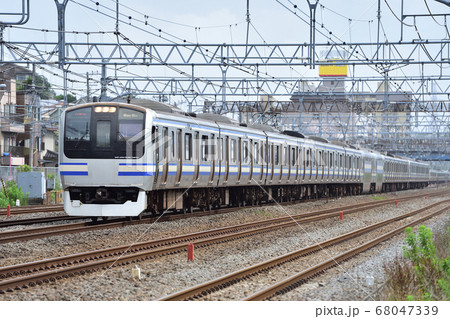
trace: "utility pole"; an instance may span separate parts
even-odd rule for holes
[[[30,149],[29,160],[30,166],[33,167],[34,165],[34,138],[35,140],[34,133],[35,121],[38,119],[34,117],[35,113],[36,103],[35,104],[36,96],[36,89],[35,85],[36,81],[36,64],[33,64],[32,75],[32,94],[31,113],[30,134],[30,144],[29,151]]]
[[[377,55],[377,60],[379,55],[380,42],[379,37],[380,39],[380,33],[381,15],[381,0],[378,0],[377,21],[378,19],[377,36]]]
[[[312,3],[308,0],[307,1],[309,6],[310,12],[310,40],[309,51],[310,67],[314,69],[315,63],[315,21],[316,23],[315,17],[318,0],[314,3]]]
[[[251,20],[250,19],[249,4],[249,0],[247,0],[247,8],[246,19],[247,25],[246,42],[246,58],[248,54],[248,46],[249,32],[249,28]]]
[[[106,60],[101,61],[103,62],[101,66],[102,67],[101,72],[101,81],[100,79],[101,85],[101,92],[100,96],[99,101],[105,101],[105,99],[107,95],[107,84],[108,82],[106,76],[106,63],[105,65]]]
[[[64,80],[63,78],[64,103],[64,107],[67,106],[67,73],[65,69],[65,11],[68,1],[69,0],[63,0],[63,2],[59,2],[59,0],[54,0],[57,8],[58,20],[58,58],[59,68],[63,70],[63,74]]]
[[[89,72],[86,72],[86,76],[87,90],[86,96],[87,102],[88,104],[90,101],[90,85]]]

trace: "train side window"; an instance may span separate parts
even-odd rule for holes
[[[298,161],[297,161],[299,166],[303,165],[302,164],[302,148],[300,147],[298,147]]]
[[[248,147],[248,141],[244,141],[243,144],[243,163],[247,163],[248,161],[248,156],[249,152]]]
[[[263,142],[261,142],[260,147],[260,155],[261,163],[263,164],[267,162],[265,156],[265,143]]]
[[[292,147],[291,150],[291,166],[295,166],[296,164],[296,151],[294,147]]]
[[[254,145],[254,153],[253,151],[254,163],[257,164],[258,164],[259,160],[258,161],[259,153],[259,146],[258,142],[255,142]]]
[[[283,165],[287,165],[288,163],[288,156],[287,147],[285,147],[287,146],[283,147],[283,154],[282,163]]]
[[[178,147],[176,157],[177,160],[180,160],[182,156],[182,149],[183,151],[182,142],[182,133],[181,129],[178,129],[177,132],[177,143]]]
[[[306,154],[306,167],[308,167],[309,169],[310,163],[310,149],[307,149]]]
[[[230,146],[231,158],[231,162],[234,163],[236,162],[236,140],[231,140]]]
[[[204,135],[202,135],[201,140],[201,160],[204,161],[208,161],[208,136]]]
[[[213,160],[217,160],[217,154],[216,150],[217,146],[216,145],[216,141],[215,134],[213,134],[211,135],[210,150],[210,158]]]
[[[168,142],[169,144],[168,137],[168,129],[167,127],[163,127],[163,159],[168,159]]]
[[[192,160],[192,134],[188,133],[186,133],[185,136],[185,160]]]
[[[274,153],[274,163],[275,165],[279,165],[279,147],[277,144],[274,148],[275,152]]]
[[[175,132],[173,131],[171,131],[171,141],[170,139],[171,147],[171,157],[172,159],[176,159],[175,152]]]
[[[222,160],[223,156],[222,158],[222,147],[223,149],[222,142],[224,140],[218,137],[217,138],[217,158],[219,161]]]

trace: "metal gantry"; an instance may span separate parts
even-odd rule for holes
[[[438,150],[443,154],[450,154],[450,122],[448,118],[450,77],[447,67],[450,61],[450,39],[437,40],[419,39],[395,42],[316,43],[313,24],[310,43],[292,44],[246,44],[137,43],[119,30],[119,18],[117,1],[116,32],[117,42],[66,42],[64,36],[64,13],[67,2],[55,0],[58,10],[58,42],[35,42],[1,41],[2,63],[32,64],[42,66],[61,76],[67,97],[67,82],[98,84],[101,98],[128,96],[150,96],[171,101],[181,97],[187,102],[189,110],[231,114],[241,121],[264,122],[281,127],[288,127],[324,137],[345,139],[352,143],[370,145],[377,149],[404,154],[421,152],[430,154]],[[350,74],[346,77],[327,78],[311,75],[319,65],[346,65]],[[309,1],[312,22],[317,2]],[[90,73],[96,68],[100,76],[85,73],[88,65]],[[85,91],[92,95],[93,89],[87,87]],[[302,75],[309,70],[308,76]]]

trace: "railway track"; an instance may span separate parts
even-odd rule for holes
[[[156,222],[160,222],[181,219],[188,217],[197,217],[214,214],[220,214],[232,212],[241,208],[228,207],[205,212],[198,212],[186,215],[182,214],[178,215],[168,215],[157,217],[145,216],[140,220],[129,220],[126,218],[121,218],[98,222],[84,222],[50,226],[30,228],[20,230],[0,232],[0,244],[17,241],[23,241],[54,236],[65,235],[89,231],[143,224],[150,224]],[[395,201],[391,199],[374,201],[336,208],[310,213],[311,214],[317,214],[321,212],[337,212],[342,209],[347,214],[349,210],[359,207],[363,207],[375,205],[391,204]],[[425,196],[432,197],[444,195],[450,193],[450,189],[439,192],[408,196],[402,197],[397,199],[398,202],[416,199]],[[281,205],[290,205],[295,204],[295,202],[288,202]]]
[[[42,217],[34,218],[15,220],[0,221],[0,228],[23,225],[29,225],[47,223],[59,221],[66,221],[73,220],[86,219],[90,217],[86,217],[70,216],[66,215],[62,216]]]
[[[28,214],[32,213],[51,212],[57,212],[64,211],[64,206],[62,205],[40,205],[38,206],[28,206],[16,207],[12,207],[10,211],[11,215]],[[5,208],[1,208],[0,211],[0,215],[5,215],[7,214],[7,210]]]
[[[157,217],[145,216],[140,220],[129,220],[125,218],[115,219],[98,222],[84,222],[33,228],[29,228],[21,230],[9,231],[0,232],[0,244],[17,241],[23,241],[53,236],[84,232],[119,227],[142,224],[150,224],[156,222],[168,221],[193,217],[197,217],[214,214],[218,214],[232,212],[239,208],[232,207],[230,208],[224,208],[213,210],[209,212],[198,212],[191,214],[168,215]],[[322,211],[324,213],[344,211],[348,214],[350,210],[360,207],[366,207],[374,205],[392,204],[395,200],[390,199],[386,200],[373,201],[359,204],[330,209]],[[450,193],[450,189],[445,191],[402,197],[397,199],[398,202],[416,199],[425,196],[432,197],[444,195]],[[295,204],[295,202],[289,202],[282,205],[290,205]],[[321,211],[310,213],[311,214],[319,214]],[[291,217],[284,217],[288,219]]]
[[[276,295],[282,294],[294,289],[309,279],[327,270],[384,241],[404,231],[405,228],[414,226],[426,220],[449,210],[450,209],[449,200],[445,200],[428,206],[401,216],[395,217],[331,239],[266,261],[223,276],[169,295],[161,298],[158,300],[192,300],[205,298],[209,295],[262,273],[266,273],[274,268],[279,267],[303,257],[316,253],[326,248],[333,246],[370,232],[379,228],[416,215],[424,212],[440,205],[445,205],[445,207],[424,216],[390,231],[385,234],[347,251],[291,276],[242,299],[245,300],[263,300],[268,299]]]
[[[303,214],[290,217],[284,217],[206,231],[164,239],[156,240],[111,248],[49,259],[4,267],[0,268],[0,292],[10,291],[63,278],[114,266],[181,252],[186,250],[186,242],[193,242],[197,247],[201,247],[247,237],[272,231],[286,227],[291,227],[301,223],[307,223],[338,215],[335,209],[328,209],[319,212]],[[353,207],[354,212],[387,204],[370,202],[363,207],[357,208],[358,204],[346,207]],[[349,208],[347,213],[351,213]]]

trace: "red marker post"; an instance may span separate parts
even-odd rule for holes
[[[11,217],[10,206],[8,203],[7,208],[7,217]]]
[[[399,204],[398,203],[397,199],[396,201],[395,199],[395,205]]]
[[[187,250],[188,252],[188,261],[193,261],[194,259],[194,244],[190,243],[189,242]]]
[[[340,211],[339,215],[339,219],[342,220],[343,220],[343,211]]]

